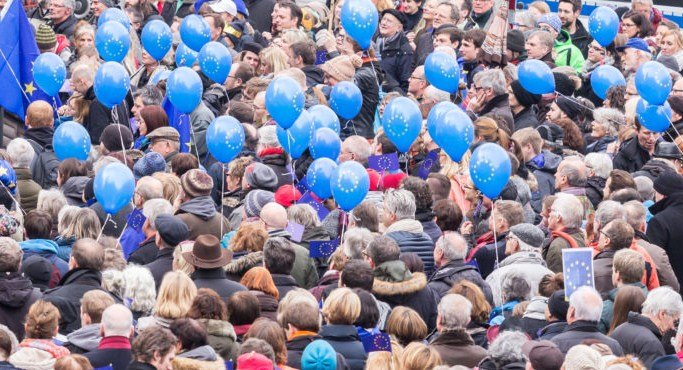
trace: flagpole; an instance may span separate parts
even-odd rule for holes
[[[1,148],[5,149],[4,140],[4,131],[5,113],[5,108],[0,106],[0,132],[3,135],[2,140],[0,143],[0,148]]]

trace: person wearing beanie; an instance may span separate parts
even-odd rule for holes
[[[342,81],[352,81],[355,73],[355,68],[351,57],[343,55],[327,61],[320,67],[324,74],[327,85],[333,86]]]
[[[337,370],[337,356],[335,350],[327,341],[318,339],[312,342],[304,348],[301,358],[301,370]]]
[[[246,196],[251,192],[255,190],[264,190],[272,194],[277,189],[278,181],[277,175],[273,169],[265,164],[256,162],[248,165],[244,171],[241,181],[242,197],[239,205],[237,205],[229,215],[229,223],[232,230],[237,230],[244,219],[245,209],[245,204]]]
[[[671,108],[671,126],[667,130],[662,136],[666,141],[672,141],[682,134],[683,134],[683,96],[679,95],[675,95],[671,94],[667,100]]]
[[[54,31],[51,27],[46,24],[40,24],[37,29],[35,35],[35,40],[38,47],[41,53],[50,52],[54,52],[57,44],[56,36]]]
[[[275,193],[274,196],[274,201],[286,208],[288,208],[292,205],[297,203],[302,196],[301,192],[295,187],[292,185],[289,184],[281,186]]]
[[[48,15],[52,22],[54,33],[63,35],[70,39],[72,38],[78,21],[74,14],[75,5],[76,5],[74,0],[56,0],[54,1],[50,1],[48,8],[49,13]]]
[[[546,264],[541,254],[541,247],[545,237],[544,232],[538,227],[532,224],[522,223],[511,227],[505,245],[505,254],[507,257],[500,262],[498,266],[486,279],[492,290],[495,306],[502,305],[500,289],[504,281],[510,277],[515,276],[521,277],[526,280],[531,288],[531,296],[537,296],[539,284],[546,275],[551,275],[554,273],[546,267]]]
[[[580,344],[571,348],[566,354],[562,369],[567,370],[602,370],[606,368],[605,361],[600,353],[596,350],[586,345]]]
[[[155,242],[157,248],[156,257],[152,262],[144,266],[150,270],[155,281],[157,291],[161,284],[163,277],[167,272],[172,271],[173,257],[174,250],[180,243],[188,238],[189,234],[189,230],[187,226],[179,217],[166,214],[162,214],[156,217],[155,224],[157,231],[157,235]]]
[[[551,34],[555,40],[553,49],[555,56],[555,63],[557,67],[566,66],[572,67],[577,73],[581,72],[585,61],[584,54],[572,42],[571,37],[567,30],[562,29],[562,22],[559,16],[554,13],[545,13],[537,21],[537,27]]]
[[[555,344],[548,340],[542,340],[540,341],[529,341],[522,346],[522,352],[528,359],[530,364],[534,370],[561,370],[565,357],[560,351]]]
[[[517,29],[508,31],[507,38],[506,56],[508,61],[509,62],[516,65],[522,62],[527,59],[527,56],[525,46],[525,38],[523,32]]]
[[[130,129],[124,125],[116,124],[109,124],[102,132],[100,136],[100,150],[103,155],[107,155],[110,153],[126,150],[130,150],[134,141],[133,135]]]
[[[151,151],[147,153],[135,163],[133,170],[134,175],[137,180],[145,176],[151,176],[155,173],[160,172],[164,172],[166,168],[166,162],[161,154]]]
[[[267,357],[261,354],[252,351],[252,352],[240,355],[237,359],[237,369],[244,370],[256,370],[273,369],[273,361]]]
[[[511,82],[508,91],[508,99],[511,111],[513,115],[515,131],[528,127],[536,128],[539,124],[538,120],[532,108],[532,106],[539,103],[541,99],[541,96],[536,94],[532,94],[522,87],[520,81],[516,80]]]
[[[677,247],[683,242],[683,231],[678,220],[681,220],[683,216],[683,176],[671,171],[665,171],[656,178],[654,182],[655,196],[656,203],[649,208],[653,216],[650,220],[647,228],[646,235],[650,242],[661,247],[666,251],[678,281],[683,281],[683,249]]]
[[[276,201],[273,193],[268,191],[258,189],[253,191],[249,192],[245,198],[244,207],[244,213],[247,219],[259,219],[261,211],[266,204]]]
[[[653,361],[649,368],[652,370],[678,370],[683,369],[683,364],[677,355],[665,355],[667,356],[662,356]]]
[[[404,29],[406,22],[405,15],[397,10],[391,8],[381,12],[380,23],[378,28],[379,34],[375,39],[376,47],[381,56],[380,61],[380,65],[385,74],[385,83],[387,84],[389,91],[397,91],[404,95],[408,92],[409,79],[413,69],[413,56],[414,52],[407,37],[405,36]]]
[[[539,340],[549,340],[563,332],[567,325],[566,319],[569,306],[569,304],[566,299],[564,289],[554,291],[548,299],[547,305],[548,311],[547,320],[548,324],[539,332]]]
[[[189,229],[189,233],[188,240],[194,240],[200,235],[207,234],[212,235],[220,240],[224,234],[231,230],[229,227],[228,220],[221,214],[216,211],[216,206],[210,195],[213,187],[213,181],[210,175],[199,169],[192,169],[184,174],[181,178],[181,184],[182,190],[181,199],[181,203],[176,213],[181,220],[185,222]]]

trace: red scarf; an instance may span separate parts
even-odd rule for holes
[[[258,157],[261,158],[268,155],[280,155],[284,154],[284,149],[280,147],[276,148],[266,148],[262,150],[258,153]]]
[[[111,336],[102,338],[98,346],[98,349],[126,349],[131,350],[131,344],[129,338],[122,336]]]
[[[70,351],[66,348],[58,345],[48,339],[26,339],[20,343],[20,347],[38,349],[49,353],[56,359],[69,355]]]

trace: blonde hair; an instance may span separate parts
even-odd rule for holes
[[[537,0],[539,1],[535,1],[528,5],[528,8],[534,8],[540,12],[542,14],[550,13],[550,8],[548,4],[544,1],[543,1]]]
[[[278,306],[277,313],[277,321],[282,324],[283,315],[287,308],[292,306],[297,303],[302,302],[306,304],[311,304],[316,307],[318,307],[318,301],[309,291],[302,288],[295,288],[287,293],[283,298],[282,296]]]
[[[79,208],[72,216],[73,218],[61,235],[67,237],[74,237],[77,239],[89,238],[93,239],[97,239],[100,234],[101,227],[101,223],[96,213],[92,209],[85,207],[87,208]]]
[[[442,364],[441,358],[439,354],[435,349],[420,342],[413,342],[404,348],[402,356],[400,358],[400,368],[403,370],[414,370],[431,369]]]
[[[670,29],[663,34],[662,39],[662,40],[666,37],[673,36],[674,38],[674,43],[678,46],[679,52],[683,47],[683,31],[682,33],[680,29]]]
[[[180,179],[176,176],[172,174],[163,172],[157,172],[152,175],[152,177],[158,180],[162,183],[163,191],[163,197],[167,200],[172,204],[175,202],[176,198],[180,195],[181,191],[181,184]]]
[[[180,244],[174,249],[172,266],[174,271],[179,271],[189,276],[194,272],[194,266],[189,263],[182,257],[182,253],[187,252],[191,252],[194,245],[194,241],[185,241]]]
[[[176,319],[185,317],[191,306],[194,299],[197,294],[197,289],[193,281],[186,274],[179,271],[172,271],[165,274],[160,287],[155,308],[155,315],[167,319]]]
[[[393,309],[386,322],[386,332],[395,337],[401,345],[406,345],[413,341],[425,339],[428,333],[427,326],[421,316],[414,310],[410,308],[402,306],[398,306]]]
[[[309,41],[308,35],[303,31],[299,29],[289,29],[283,31],[280,36],[280,37],[285,44],[291,45],[297,42],[304,42]]]
[[[288,68],[289,67],[287,62],[288,58],[287,54],[280,48],[276,46],[271,46],[262,50],[259,56],[262,66],[269,68],[266,72],[275,74]]]
[[[351,325],[357,320],[360,315],[361,309],[361,305],[360,298],[350,288],[339,288],[332,291],[328,297],[324,302],[322,312],[328,323],[342,325]]]

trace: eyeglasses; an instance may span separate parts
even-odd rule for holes
[[[677,94],[683,94],[683,89],[674,89],[673,88],[672,93]]]
[[[592,45],[588,48],[593,51],[602,54],[600,55],[604,55],[606,51],[602,48],[598,46]]]
[[[626,28],[635,27],[637,26],[633,23],[629,23],[623,22],[622,25],[622,27],[628,27]]]
[[[599,233],[605,237],[605,238],[610,239],[612,238],[602,230],[600,230]]]
[[[422,78],[413,76],[410,76],[409,79],[418,80],[424,81],[426,79]]]
[[[545,31],[551,33],[556,31],[551,27],[547,26],[546,26],[541,26],[537,28],[540,30]]]

